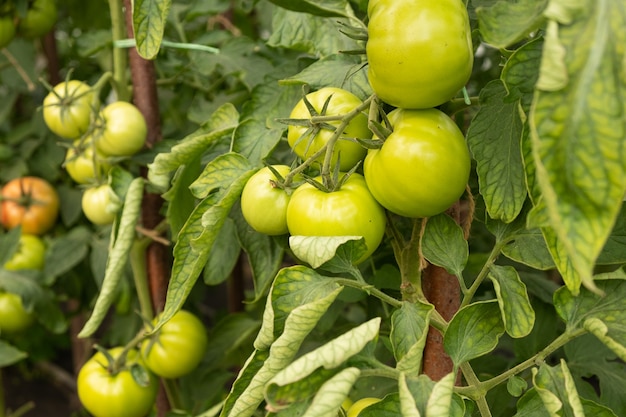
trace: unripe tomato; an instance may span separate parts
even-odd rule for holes
[[[83,212],[89,221],[96,225],[107,225],[113,223],[114,220],[119,209],[119,203],[115,194],[111,186],[107,184],[101,185],[86,189],[83,194],[81,202]]]
[[[363,236],[367,247],[366,253],[354,263],[360,263],[369,257],[378,247],[382,240],[386,224],[386,218],[384,210],[377,202],[369,191],[364,179],[360,174],[352,173],[339,190],[332,192],[325,192],[308,183],[304,183],[296,189],[292,195],[287,208],[287,222],[290,235],[313,236]]]
[[[34,314],[25,310],[21,298],[17,295],[12,293],[0,292],[0,333],[17,333],[26,329],[31,326],[35,319]]]
[[[471,74],[473,63],[473,54],[470,25],[466,8],[462,0],[370,0],[368,7],[368,38],[366,49],[368,64],[368,77],[372,88],[380,99],[394,106],[404,108],[428,108],[437,106],[451,99],[467,82]]]
[[[428,217],[443,212],[453,204],[464,192],[469,177],[471,162],[469,152],[463,135],[454,122],[444,113],[436,109],[412,110],[396,109],[387,116],[394,130],[387,138],[380,149],[370,149],[364,163],[364,173],[369,189],[379,203],[392,212],[407,217]]]
[[[320,114],[326,101],[331,96],[328,106],[324,115],[329,116],[345,115],[363,103],[361,100],[349,91],[333,87],[326,87],[306,95],[307,99],[319,114]],[[334,130],[322,128],[313,137],[304,135],[308,127],[291,125],[288,128],[288,143],[295,153],[302,159],[306,159],[321,149],[332,137]],[[346,139],[340,139],[336,143],[333,150],[332,164],[334,168],[338,157],[340,158],[340,170],[348,171],[364,158],[366,151],[359,143]],[[371,137],[371,132],[368,128],[367,112],[358,114],[346,127],[341,137],[346,138],[356,138],[367,139]],[[303,100],[300,100],[291,111],[290,118],[297,119],[310,119],[311,115]],[[340,125],[340,121],[331,121],[329,125],[336,126]],[[316,160],[322,163],[324,159],[324,154]]]
[[[103,154],[113,156],[129,156],[134,154],[141,150],[146,140],[147,134],[147,126],[143,115],[136,106],[130,103],[121,101],[117,101],[106,106],[101,112],[102,124],[101,129],[95,133],[94,137],[97,149]]]
[[[1,49],[9,45],[15,36],[16,30],[13,17],[11,16],[0,16],[0,49]]]
[[[25,16],[19,21],[18,30],[20,35],[28,39],[33,39],[43,36],[51,30],[56,22],[58,14],[55,0],[34,0],[30,5]]]
[[[104,353],[98,352],[89,359],[80,369],[77,379],[77,394],[85,409],[95,417],[144,417],[148,415],[154,404],[158,388],[158,379],[145,368],[140,356],[136,350],[130,350],[126,358],[125,366],[114,375],[110,370],[110,366]],[[131,372],[132,366],[139,366],[144,368],[145,381],[137,381]],[[113,358],[117,358],[123,350],[120,346],[107,351]]]
[[[13,255],[4,265],[5,269],[14,271],[23,270],[41,270],[44,266],[46,246],[42,239],[37,236],[28,234],[22,234],[20,237],[18,250]]]
[[[141,353],[148,368],[157,375],[168,379],[178,378],[189,373],[198,366],[205,352],[208,342],[206,330],[202,322],[193,314],[185,310],[180,310],[158,330],[154,338],[145,339],[141,347]]]
[[[59,197],[55,189],[46,181],[37,177],[28,176],[15,179],[8,182],[0,192],[0,219],[3,226],[9,230],[21,225],[23,233],[27,234],[42,235],[52,228],[56,221],[59,210]]]
[[[286,216],[287,208],[290,197],[284,189],[277,187],[273,181],[278,180],[268,167],[264,167],[255,173],[248,181],[244,187],[241,197],[241,207],[244,218],[249,225],[255,230],[261,233],[269,235],[282,235],[288,232]],[[273,168],[284,178],[290,171],[290,167],[285,165],[273,165]]]
[[[67,149],[64,166],[70,177],[79,184],[85,184],[97,181],[98,179],[102,178],[111,165],[106,162],[106,156],[96,150],[95,153],[93,143],[89,138],[85,140],[78,140],[74,142],[74,146]]]
[[[372,397],[366,397],[360,399],[353,403],[351,407],[347,410],[347,417],[358,417],[362,410],[371,405],[377,403],[381,401],[381,399]]]
[[[49,129],[60,137],[68,139],[76,139],[86,132],[90,126],[94,96],[90,86],[78,80],[71,80],[57,84],[49,94],[44,98],[43,105],[43,114],[44,120]]]

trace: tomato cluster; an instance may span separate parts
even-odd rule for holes
[[[97,92],[90,85],[78,80],[67,80],[55,86],[43,100],[43,114],[44,120],[49,129],[61,138],[73,141],[67,150],[64,166],[68,174],[76,183],[91,186],[83,192],[82,207],[85,216],[95,225],[105,225],[113,222],[119,207],[119,201],[113,190],[106,182],[108,172],[118,159],[132,156],[144,147],[147,135],[147,125],[141,112],[131,103],[120,101],[113,102],[102,108]]]
[[[9,45],[16,35],[22,36],[27,39],[33,39],[41,37],[50,31],[56,22],[58,13],[55,0],[35,0],[29,3],[28,8],[24,14],[17,13],[12,0],[3,1],[0,7],[0,49]]]

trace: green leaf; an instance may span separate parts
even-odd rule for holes
[[[128,261],[130,250],[135,238],[135,227],[140,216],[141,206],[143,198],[144,182],[144,178],[137,178],[132,181],[126,194],[126,198],[123,206],[116,238],[113,242],[108,259],[103,283],[92,312],[90,316],[80,332],[77,336],[82,338],[91,336],[98,328],[104,319],[109,309],[115,298],[118,285],[123,275],[124,269]]]
[[[183,165],[179,166],[176,170],[171,182],[171,188],[161,196],[167,201],[166,209],[167,209],[166,217],[170,227],[170,232],[174,239],[175,239],[187,219],[193,210],[196,200],[190,191],[189,187],[193,181],[197,178],[201,171],[201,158],[200,156],[188,161]]]
[[[490,266],[488,276],[493,283],[502,315],[502,319],[507,333],[512,337],[519,338],[527,336],[533,329],[535,318],[535,313],[532,307],[524,284],[521,280],[515,268],[508,266],[501,266],[493,264]]]
[[[581,284],[594,289],[592,274],[595,262],[611,231],[621,206],[626,186],[626,160],[622,157],[626,152],[626,82],[624,76],[625,51],[617,46],[626,43],[626,33],[622,30],[626,23],[626,12],[618,3],[608,0],[578,2],[575,7],[584,7],[569,24],[558,26],[558,42],[565,50],[564,61],[567,79],[562,87],[537,91],[530,116],[533,157],[537,172],[536,178],[541,191],[543,208],[550,225],[543,225],[546,241],[557,243],[548,245],[566,284],[574,293],[578,293]],[[553,61],[546,37],[543,60]]]
[[[254,168],[244,156],[232,152],[218,156],[205,166],[203,171],[189,187],[190,190],[197,199],[204,199],[215,190],[222,189],[227,189],[233,180],[246,173]]]
[[[154,59],[159,52],[163,38],[164,29],[171,4],[171,0],[133,0],[133,28],[135,36],[137,49],[138,54],[145,59]]]
[[[321,18],[308,14],[289,11],[285,9],[277,9],[273,16],[272,22],[273,30],[267,42],[269,46],[291,49],[322,57],[336,54],[340,51],[360,49],[358,43],[344,35],[340,31],[341,27],[338,22],[348,23],[347,19],[327,18]]]
[[[67,234],[56,237],[51,241],[47,249],[45,257],[44,274],[47,283],[51,283],[56,278],[68,272],[79,263],[87,256],[92,235],[90,231],[85,227],[79,226],[69,230]]]
[[[422,417],[416,405],[415,400],[408,386],[405,373],[401,373],[398,382],[399,393],[400,405],[402,416],[407,417]]]
[[[263,393],[266,385],[277,373],[291,362],[305,338],[315,326],[342,289],[338,288],[322,298],[318,298],[310,302],[300,305],[292,310],[285,321],[284,331],[272,344],[269,349],[269,355],[260,368],[252,377],[245,388],[232,403],[232,407],[224,408],[221,415],[225,417],[251,417],[264,398]]]
[[[572,331],[584,329],[591,332],[619,356],[622,360],[626,359],[626,329],[623,325],[626,321],[626,280],[618,279],[598,280],[598,287],[605,295],[599,295],[585,289],[581,289],[579,296],[574,296],[572,292],[564,286],[554,293],[554,304],[558,314],[566,321],[568,330]]]
[[[270,0],[271,3],[281,7],[292,11],[310,14],[323,17],[349,17],[350,15],[346,11],[349,7],[349,3],[345,0],[303,0],[295,2],[290,0]]]
[[[451,415],[450,411],[452,402],[453,392],[456,376],[456,372],[451,372],[436,382],[427,403],[426,412],[426,416],[431,417],[447,417]]]
[[[231,135],[238,122],[239,116],[233,105],[229,103],[219,108],[212,116],[208,122],[195,132],[186,137],[180,141],[167,153],[161,153],[157,154],[153,162],[148,165],[148,178],[150,183],[162,191],[168,190],[170,182],[170,173],[179,169],[180,166],[188,164],[200,156],[223,137]]]
[[[433,381],[426,375],[422,374],[416,377],[411,377],[401,376],[399,380],[400,390],[400,400],[402,408],[408,407],[412,413],[407,415],[414,415],[426,417],[430,416],[461,417],[465,416],[465,406],[462,398],[453,392],[454,377],[451,373],[437,383]],[[406,388],[401,386],[406,384]]]
[[[393,312],[391,319],[391,324],[390,341],[392,345],[394,356],[397,362],[396,369],[409,375],[417,375],[421,370],[423,352],[429,328],[429,319],[434,307],[429,304],[403,302],[401,307]]]
[[[15,347],[4,341],[0,339],[0,369],[7,366],[11,365],[20,361],[28,356],[26,352],[21,351]]]
[[[551,417],[543,403],[543,402],[536,389],[535,388],[531,388],[521,397],[517,403],[517,413],[512,417]]]
[[[521,137],[523,125],[517,103],[506,101],[507,92],[501,80],[494,80],[487,84],[480,93],[480,109],[472,121],[467,134],[467,140],[477,165],[480,192],[485,202],[489,215],[493,218],[500,219],[507,223],[513,221],[521,210],[527,195],[521,149]]]
[[[210,194],[198,204],[181,230],[174,248],[174,260],[172,268],[172,275],[169,283],[164,311],[155,327],[155,331],[181,308],[207,262],[212,248],[229,213],[238,199],[245,184],[249,178],[255,171],[244,164],[237,165],[245,158],[235,154],[228,154],[212,162],[222,166],[237,166],[241,169],[229,169],[224,171],[214,170],[214,178],[205,178],[197,191],[203,193],[210,189],[215,190],[215,187],[224,187]]]
[[[498,48],[504,48],[522,39],[540,26],[544,22],[542,14],[549,1],[547,0],[522,0],[515,2],[510,2],[505,0],[501,0],[491,7],[487,8],[479,8],[476,10],[479,21],[480,31],[486,43],[490,44]]]
[[[534,91],[538,76],[537,68],[540,66],[543,47],[543,38],[539,37],[528,42],[513,52],[506,62],[502,70],[501,79],[504,83],[508,94],[505,98],[506,102],[511,102],[518,99],[525,114],[528,114],[534,95]]]
[[[336,86],[351,92],[361,99],[364,100],[372,94],[372,90],[367,79],[367,75],[362,62],[354,57],[348,56],[344,54],[334,54],[323,58],[313,63],[305,68],[299,73],[288,78],[279,81],[279,85],[301,85],[305,84],[310,85],[313,90],[317,90],[323,87],[330,86]]]
[[[539,229],[529,229],[519,233],[514,240],[508,243],[503,247],[502,252],[504,255],[511,259],[536,269],[543,270],[553,269],[555,266],[554,261],[548,249],[544,238]]]
[[[551,417],[557,417],[563,415],[578,417],[584,417],[585,413],[573,380],[565,361],[561,360],[560,365],[553,367],[543,364],[538,368],[532,368],[533,379],[533,383],[545,407]]]
[[[203,279],[205,284],[215,286],[225,281],[230,277],[233,270],[239,259],[241,251],[241,247],[237,238],[237,232],[236,227],[232,219],[227,218],[222,226],[210,252],[210,256],[203,272]]]
[[[450,217],[444,213],[428,218],[422,238],[422,253],[427,260],[431,263],[444,268],[450,273],[457,276],[461,276],[467,262],[469,254],[468,244],[464,237],[463,229]]]
[[[303,417],[324,417],[330,415],[334,415],[341,409],[341,405],[360,375],[360,369],[351,367],[342,370],[324,383],[319,389],[315,395],[311,404],[307,409]]]
[[[483,355],[493,350],[496,346],[500,337],[505,331],[497,301],[486,301],[471,304],[458,311],[452,319],[444,335],[444,347],[456,366]]]
[[[362,257],[366,250],[366,246],[363,237],[357,236],[289,236],[289,245],[295,256],[300,260],[307,263],[316,269],[329,262],[336,256],[340,257],[347,266],[351,266],[354,261]]]

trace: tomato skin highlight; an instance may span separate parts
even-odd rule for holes
[[[35,320],[34,314],[25,310],[22,300],[18,295],[12,293],[0,292],[0,333],[18,333],[25,330],[33,324]]]
[[[200,319],[190,312],[185,310],[180,310],[158,330],[154,340],[148,339],[144,340],[141,347],[141,353],[148,368],[157,375],[169,379],[178,378],[191,372],[200,364],[206,349],[208,342],[206,330]]]
[[[280,235],[288,233],[286,214],[290,197],[284,189],[273,186],[272,181],[278,180],[268,167],[264,167],[252,175],[244,187],[241,197],[241,207],[244,218],[251,227],[258,232],[271,236]],[[284,178],[290,171],[290,167],[285,165],[274,165],[273,168]]]
[[[45,123],[52,132],[63,138],[72,140],[77,138],[84,134],[88,130],[91,123],[92,113],[92,107],[94,103],[94,96],[89,85],[77,80],[71,80],[57,84],[49,94],[44,98],[43,105],[43,115]]]
[[[149,378],[147,386],[143,386],[136,382],[127,366],[135,363],[145,367],[137,350],[130,350],[126,360],[127,367],[114,375],[109,372],[107,359],[103,353],[98,352],[89,359],[80,369],[77,379],[77,390],[78,396],[85,409],[95,417],[145,417],[152,408],[155,402],[158,388],[158,379],[146,369]],[[122,350],[120,346],[108,350],[113,358],[117,358]]]
[[[94,134],[95,143],[97,148],[102,154],[110,156],[130,156],[136,153],[143,148],[147,135],[147,125],[144,117],[137,107],[130,103],[122,101],[117,101],[106,106],[101,113],[103,124],[100,130]]]
[[[291,235],[314,236],[363,236],[368,250],[355,264],[361,263],[371,255],[378,247],[384,235],[386,223],[386,217],[385,212],[369,191],[364,179],[360,174],[353,173],[338,191],[328,193],[320,190],[308,183],[304,183],[295,190],[291,197],[287,210],[287,224]]]
[[[371,87],[381,100],[396,107],[411,109],[435,107],[453,98],[470,78],[473,65],[473,51],[469,19],[464,3],[460,0],[370,0],[368,7],[368,40],[366,46],[366,51],[368,62],[368,77]]]
[[[307,99],[317,112],[321,113],[327,97],[332,96],[326,111],[325,116],[334,116],[346,114],[362,104],[361,100],[349,91],[334,87],[325,87],[306,95]],[[312,139],[308,136],[303,137],[308,127],[290,125],[288,129],[288,143],[296,155],[305,160],[321,149],[331,138],[334,131],[327,129],[321,129]],[[340,159],[340,170],[348,171],[364,158],[366,149],[356,142],[340,138],[334,145],[332,160],[332,167],[334,167],[338,158]],[[342,137],[367,139],[371,138],[371,132],[368,127],[367,113],[359,113],[347,126]],[[295,119],[310,119],[311,115],[302,99],[293,108],[289,118]],[[324,154],[316,160],[321,164],[324,159]],[[340,122],[332,120],[331,125],[338,126]]]
[[[19,270],[42,270],[44,266],[46,246],[42,239],[35,235],[23,234],[20,236],[19,247],[16,253],[4,264],[4,268],[8,270],[18,271]]]
[[[36,177],[28,176],[14,179],[8,182],[0,191],[0,221],[5,229],[12,229],[21,225],[22,233],[40,236],[49,231],[54,225],[57,219],[60,205],[59,197],[55,189],[46,180]]]
[[[463,193],[468,182],[471,165],[470,155],[463,135],[452,119],[437,109],[412,110],[396,109],[389,114],[388,118],[393,127],[393,132],[389,135],[380,149],[370,149],[364,163],[364,175],[371,192],[379,203],[393,213],[412,218],[427,217],[443,212],[453,204]]]

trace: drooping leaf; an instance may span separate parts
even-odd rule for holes
[[[135,36],[137,51],[144,59],[154,59],[158,53],[160,49],[167,18],[171,4],[171,0],[133,0],[133,28]]]
[[[585,416],[582,404],[574,383],[572,376],[565,361],[561,360],[560,365],[553,367],[543,364],[538,368],[532,368],[533,378],[533,384],[550,416],[555,417],[562,415],[566,415],[576,417],[583,417]]]
[[[503,266],[492,264],[489,269],[489,278],[493,282],[501,312],[504,325],[507,332],[511,337],[518,338],[527,336],[533,328],[535,320],[535,313],[532,307],[524,284],[521,280],[516,270],[510,266]]]
[[[336,257],[340,258],[335,264],[334,272],[341,272],[344,270],[349,270],[352,266],[353,262],[361,258],[366,251],[366,247],[364,239],[359,236],[289,236],[289,245],[295,256],[300,260],[307,263],[316,269],[329,262]],[[343,269],[339,264],[344,264]]]
[[[350,367],[341,371],[324,383],[316,393],[311,404],[307,409],[303,417],[322,417],[337,413],[352,387],[357,380],[360,374],[359,368]]]
[[[474,158],[477,162],[477,171],[479,179],[479,188],[490,216],[508,223],[514,220],[521,210],[527,195],[521,149],[522,122],[517,102],[505,102],[507,93],[501,80],[493,80],[480,92],[480,99],[481,107],[472,122],[467,134],[467,139]]]
[[[345,0],[318,0],[314,1],[310,0],[304,0],[296,2],[288,0],[269,0],[273,3],[279,6],[292,11],[310,14],[323,17],[349,17],[349,15],[346,11],[350,4]]]
[[[487,8],[479,8],[476,10],[479,21],[480,31],[486,42],[498,48],[504,48],[522,39],[540,26],[543,22],[543,12],[548,3],[548,0],[523,0],[515,2],[510,2],[505,0],[501,0],[491,7]]]
[[[25,359],[28,355],[27,353],[22,351],[11,345],[7,342],[0,340],[0,368],[8,366],[18,362],[23,359]]]
[[[538,76],[537,69],[540,65],[543,48],[543,38],[539,37],[528,42],[513,52],[506,62],[502,70],[501,78],[507,91],[506,102],[512,102],[518,99],[525,114],[528,114],[530,109]]]
[[[396,369],[397,369],[408,375],[417,375],[421,370],[423,351],[425,345],[429,327],[429,319],[434,307],[428,304],[403,302],[401,307],[393,312],[391,319],[391,324],[390,341],[393,347],[393,352],[397,362]]]
[[[398,381],[400,386],[406,385],[405,389],[401,387],[400,399],[403,410],[407,403],[412,410],[411,404],[415,407],[413,414],[424,417],[432,416],[445,417],[463,417],[465,414],[465,405],[463,399],[452,391],[454,379],[452,372],[437,383],[424,374],[414,377],[406,377],[402,378]],[[409,394],[412,398],[408,398]]]
[[[444,268],[450,273],[457,276],[461,276],[469,255],[468,245],[461,228],[452,218],[445,214],[440,214],[429,218],[426,224],[421,243],[422,254],[431,263]]]
[[[612,229],[621,206],[626,186],[626,161],[622,156],[626,151],[626,83],[623,76],[626,59],[623,48],[616,46],[626,43],[626,35],[622,29],[626,24],[626,11],[617,3],[607,0],[593,1],[581,0],[570,5],[572,9],[551,11],[550,24],[554,33],[545,39],[540,78],[550,71],[551,82],[539,83],[530,117],[533,158],[537,172],[536,179],[540,189],[542,200],[537,202],[538,218],[547,220],[548,224],[540,224],[552,255],[566,284],[574,293],[578,292],[581,284],[593,289],[593,267]],[[550,52],[558,46],[564,50],[562,59]]]
[[[231,274],[240,256],[241,247],[237,238],[237,234],[236,227],[232,219],[227,218],[224,223],[213,245],[210,256],[203,272],[203,279],[205,284],[210,285],[217,285],[227,280]]]
[[[427,403],[426,412],[426,416],[431,417],[445,417],[452,416],[450,412],[452,404],[453,390],[456,377],[454,372],[451,372],[436,382]]]

